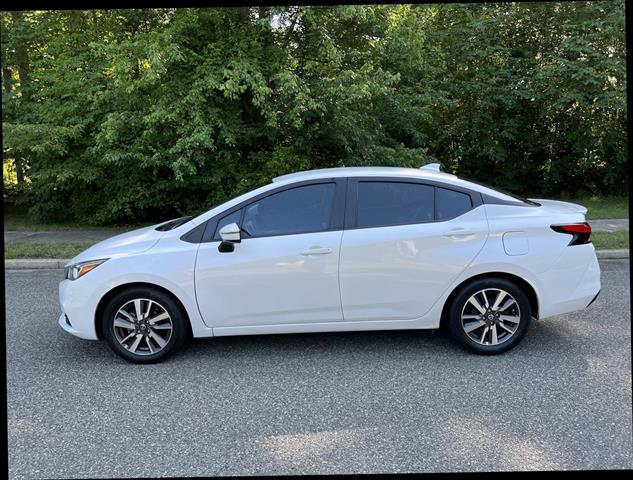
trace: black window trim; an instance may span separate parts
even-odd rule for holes
[[[350,177],[347,186],[347,198],[345,220],[345,230],[349,230],[390,227],[432,223],[437,223],[449,221],[477,208],[483,204],[483,199],[480,192],[467,188],[444,183],[428,179],[421,179],[402,177],[389,177],[367,176],[365,177]],[[375,225],[364,227],[357,226],[357,216],[358,184],[362,182],[389,183],[402,183],[417,184],[434,187],[433,197],[434,201],[434,216],[433,220],[428,220],[393,224]],[[469,195],[473,207],[459,215],[440,219],[437,218],[437,204],[436,200],[437,188],[442,188]]]
[[[304,186],[324,184],[335,184],[334,200],[330,217],[330,224],[328,229],[295,233],[285,233],[272,235],[250,236],[243,236],[242,241],[251,239],[304,234],[343,230],[345,215],[346,187],[347,177],[331,177],[301,181],[281,186],[267,191],[245,200],[217,214],[204,222],[206,226],[201,238],[189,235],[189,231],[179,238],[182,240],[192,243],[206,243],[221,242],[213,238],[215,233],[219,220],[260,200],[269,196],[288,190]],[[242,210],[239,226],[241,227],[244,215]]]

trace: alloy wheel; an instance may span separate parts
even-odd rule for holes
[[[518,304],[514,297],[504,290],[499,288],[488,288],[480,290],[471,296],[465,303],[461,312],[461,324],[464,331],[471,340],[481,345],[498,345],[507,341],[515,334],[519,327],[521,314]]]
[[[168,344],[173,332],[173,325],[171,317],[165,308],[154,300],[143,298],[137,298],[129,301],[119,308],[114,317],[113,328],[116,339],[123,348],[136,355],[152,355],[158,353]]]

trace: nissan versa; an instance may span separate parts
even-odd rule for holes
[[[68,265],[58,291],[62,309],[59,324],[65,331],[85,339],[103,339],[115,353],[130,361],[145,363],[160,361],[177,351],[187,337],[399,329],[435,329],[445,325],[455,340],[475,353],[492,354],[504,352],[516,345],[526,333],[532,318],[541,319],[586,308],[600,293],[600,271],[585,216],[587,209],[572,203],[515,197],[440,171],[437,163],[417,169],[381,167],[337,168],[301,172],[277,177],[269,184],[231,200],[196,217],[187,217],[123,234],[98,243],[76,256]]]

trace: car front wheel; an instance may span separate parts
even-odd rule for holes
[[[156,289],[148,288],[133,288],[119,293],[111,299],[104,311],[103,325],[103,337],[111,350],[118,355],[129,361],[137,363],[155,363],[165,359],[177,351],[183,344],[186,334],[185,319],[179,307],[171,297]]]
[[[452,337],[469,350],[481,354],[495,354],[505,352],[518,344],[526,333],[531,320],[531,309],[528,297],[517,285],[503,278],[483,278],[475,281],[464,288],[457,294],[452,303],[449,312],[449,327]]]

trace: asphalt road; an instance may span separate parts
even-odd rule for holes
[[[50,478],[408,472],[632,468],[631,340],[628,260],[601,261],[603,290],[597,301],[586,311],[534,323],[521,345],[506,354],[494,357],[471,356],[458,348],[444,334],[425,332],[384,332],[258,336],[198,340],[166,364],[144,366],[128,364],[109,353],[101,343],[80,340],[64,333],[58,326],[57,284],[62,271],[6,271],[9,478]]]

